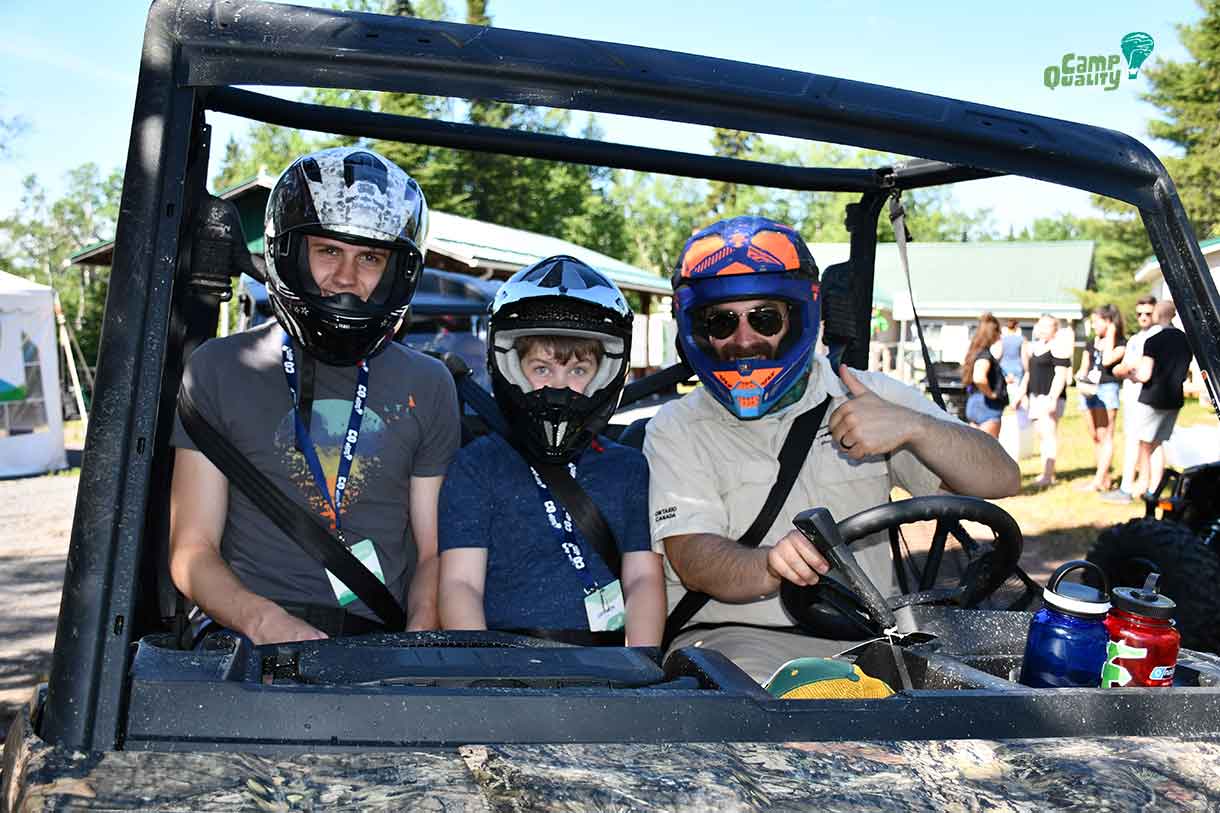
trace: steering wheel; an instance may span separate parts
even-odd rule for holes
[[[803,631],[816,637],[840,640],[860,640],[881,634],[876,602],[886,604],[890,611],[914,605],[941,604],[972,608],[992,594],[1016,572],[1024,541],[1018,523],[1003,508],[978,498],[938,494],[893,502],[862,511],[817,534],[806,517],[822,509],[803,512],[795,521],[798,527],[841,574],[851,576],[852,567],[842,567],[836,560],[851,543],[879,532],[914,522],[936,520],[934,536],[917,591],[886,599],[881,597],[865,574],[854,568],[864,583],[854,589],[831,577],[823,577],[816,585],[804,587],[785,581],[780,588],[781,603]],[[979,554],[966,567],[956,588],[932,589],[948,536],[962,520],[979,523],[991,529],[996,536],[992,544],[978,544]],[[872,596],[861,602],[860,594],[871,591]],[[866,609],[871,602],[875,610]]]

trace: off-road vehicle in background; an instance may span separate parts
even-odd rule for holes
[[[1160,591],[1178,604],[1175,618],[1185,646],[1212,653],[1220,653],[1220,465],[1219,461],[1190,467],[1182,471],[1167,469],[1159,487],[1144,496],[1145,516],[1112,526],[1101,533],[1088,554],[1088,559],[1101,567],[1112,584],[1141,584],[1150,572],[1158,572]]]
[[[172,451],[168,442],[181,371],[189,349],[215,334],[219,301],[236,270],[223,259],[245,243],[210,226],[217,203],[205,191],[212,111],[298,128],[791,189],[850,192],[851,259],[823,270],[824,337],[849,365],[866,367],[878,218],[895,195],[926,187],[1012,173],[1108,196],[1139,208],[1209,387],[1220,380],[1220,316],[1216,291],[1168,174],[1147,147],[1117,132],[992,107],[824,76],[658,50],[512,31],[239,0],[159,0],[151,7],[143,50],[94,404],[85,451],[50,681],[11,727],[4,754],[1,806],[6,810],[97,809],[183,810],[402,809],[488,810],[657,809],[995,809],[1112,807],[1208,808],[1220,803],[1220,662],[1184,649],[1172,688],[1039,690],[1016,684],[1030,615],[979,606],[1014,572],[1023,540],[1011,516],[984,501],[950,497],[891,503],[837,523],[845,539],[918,519],[981,521],[989,526],[959,584],[913,588],[873,612],[897,617],[891,636],[844,644],[844,658],[900,690],[886,699],[812,701],[775,699],[715,651],[573,647],[499,634],[393,633],[284,645],[252,646],[234,639],[210,649],[183,652],[174,645],[175,596],[165,565]],[[693,123],[872,148],[917,159],[869,169],[814,168],[770,164],[291,102],[237,88],[244,85],[355,88],[494,100]],[[809,610],[787,591],[794,620]]]

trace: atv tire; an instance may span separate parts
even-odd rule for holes
[[[1177,606],[1174,616],[1184,647],[1201,651],[1220,652],[1220,558],[1214,550],[1204,545],[1195,533],[1185,526],[1175,522],[1140,517],[1102,531],[1086,558],[1104,571],[1112,586],[1142,586],[1149,572],[1155,570],[1161,574],[1158,584],[1161,593],[1174,600]]]

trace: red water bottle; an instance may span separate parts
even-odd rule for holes
[[[1101,687],[1168,687],[1172,685],[1180,643],[1180,635],[1173,625],[1172,615],[1177,604],[1157,592],[1158,573],[1151,573],[1142,588],[1116,587],[1111,592],[1112,606],[1105,623],[1109,636],[1106,660],[1102,668]]]

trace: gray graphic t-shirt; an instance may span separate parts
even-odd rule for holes
[[[409,526],[408,478],[443,475],[459,444],[460,430],[456,394],[451,375],[440,361],[394,343],[370,361],[368,397],[342,505],[342,531],[349,546],[371,539],[388,589],[404,602],[417,557]],[[190,358],[183,382],[202,415],[283,492],[333,527],[333,510],[316,485],[303,455],[296,448],[292,402],[281,361],[282,328],[274,321],[249,331],[204,343]],[[273,601],[338,606],[338,600],[324,569],[266,517],[239,489],[230,484],[227,517],[221,545],[222,556],[247,588]],[[358,369],[317,364],[310,432],[332,496],[342,442],[347,430]],[[171,444],[179,448],[196,449],[177,418]],[[374,620],[377,616],[357,599],[344,608]]]

